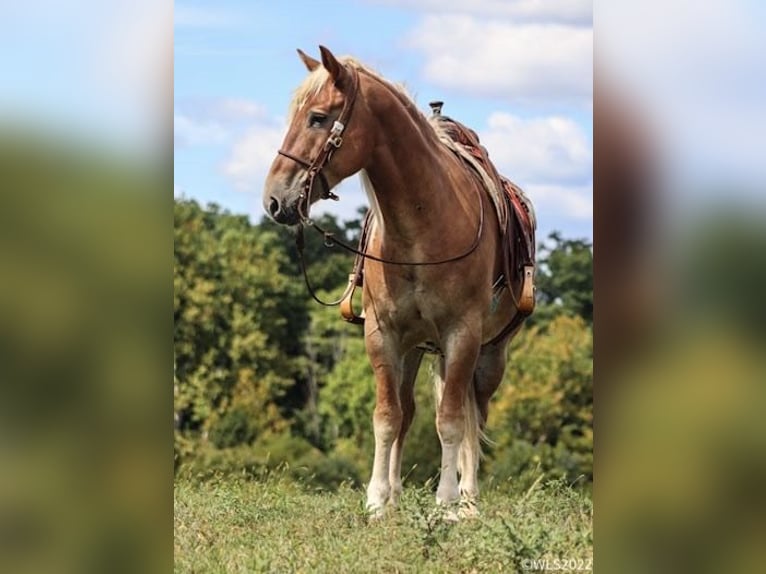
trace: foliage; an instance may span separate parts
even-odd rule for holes
[[[372,371],[365,353],[363,338],[347,338],[342,356],[330,374],[321,392],[320,411],[327,444],[357,462],[360,474],[368,477],[374,449],[374,438],[372,432],[372,414],[375,403],[375,389]],[[425,357],[415,384],[415,417],[409,431],[402,461],[402,471],[406,482],[421,484],[437,475],[440,464],[441,450],[435,427],[434,405],[431,381],[431,357]]]
[[[212,205],[204,209],[193,201],[177,200],[175,207],[174,311],[176,467],[179,476],[208,476],[214,472],[259,476],[287,464],[287,474],[316,487],[333,489],[345,481],[357,485],[369,476],[373,450],[372,415],[374,404],[374,383],[360,327],[341,322],[336,309],[318,306],[307,295],[289,230],[263,221],[253,226],[246,217],[229,214]],[[506,376],[491,406],[488,433],[492,441],[482,468],[484,483],[513,489],[526,488],[543,474],[587,486],[592,479],[592,248],[586,241],[565,239],[555,232],[540,250],[537,310],[511,345]],[[429,357],[425,358],[415,388],[417,411],[404,451],[403,470],[407,485],[422,485],[439,474],[440,448],[435,428]],[[344,289],[353,259],[336,248],[326,249],[321,238],[307,230],[305,254],[310,278],[323,299],[336,299]],[[319,223],[347,242],[359,234],[359,220],[341,224],[326,214]]]
[[[182,431],[198,431],[220,448],[251,441],[266,430],[278,431],[287,427],[287,421],[279,408],[279,401],[293,381],[297,368],[295,360],[284,350],[290,343],[290,317],[298,317],[304,301],[290,279],[279,272],[280,252],[266,249],[262,234],[256,234],[245,217],[220,212],[214,205],[203,211],[194,201],[175,201],[174,304],[175,411],[177,427]]]
[[[322,399],[319,411],[323,420],[328,443],[332,443],[339,438],[347,438],[359,445],[372,442],[370,435],[366,428],[371,424],[373,410],[375,403],[375,391],[372,370],[366,358],[363,339],[357,337],[346,339],[342,349],[342,355],[327,377],[325,385],[322,390]]]
[[[336,246],[329,248],[325,245],[324,238],[313,229],[306,229],[304,235],[304,255],[312,285],[315,289],[330,290],[345,284],[351,266],[350,257],[345,251]],[[270,249],[279,251],[285,254],[280,270],[288,276],[302,280],[302,274],[298,263],[294,231],[284,226],[279,226],[265,219],[256,228],[256,232],[265,233]],[[323,214],[313,218],[317,224],[338,239],[352,244],[356,222],[351,222],[351,229],[338,223],[334,217],[328,214]]]
[[[549,242],[540,246],[539,264],[536,275],[537,307],[530,323],[543,324],[559,314],[578,315],[591,325],[593,321],[593,275],[592,270],[593,260],[592,245],[583,239],[564,239],[559,232],[553,232],[548,236]]]
[[[243,476],[255,479],[262,479],[277,470],[284,475],[320,490],[335,490],[343,483],[355,485],[361,484],[361,476],[357,467],[352,459],[342,453],[334,452],[328,455],[311,445],[307,440],[284,433],[264,437],[255,444],[243,444],[233,447],[221,449],[209,444],[200,446],[193,457],[188,458],[187,462],[177,474],[181,478],[200,480],[224,475]]]
[[[531,480],[540,468],[550,475],[566,478],[570,483],[579,480],[591,481],[593,464],[592,455],[592,333],[581,318],[561,315],[551,321],[546,329],[536,326],[523,330],[510,346],[510,358],[503,384],[495,396],[491,407],[488,433],[495,443],[488,464],[488,471],[498,479],[513,478]]]

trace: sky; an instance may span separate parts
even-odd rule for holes
[[[75,142],[139,159],[167,157],[168,101],[172,92],[173,48],[172,44],[173,4],[168,0],[66,0],[27,0],[23,2],[0,2],[0,131],[6,123],[27,126],[38,132],[56,136],[72,146]]]
[[[428,101],[444,100],[444,113],[477,130],[499,171],[523,187],[535,205],[538,218],[538,239],[557,229],[567,237],[592,239],[592,67],[593,55],[592,2],[576,0],[462,0],[244,1],[194,2],[188,0],[175,2],[174,194],[207,203],[214,202],[235,213],[247,214],[256,222],[262,217],[261,194],[265,176],[286,131],[286,111],[293,91],[307,74],[296,53],[297,47],[318,58],[318,45],[325,45],[337,55],[353,55],[391,81],[403,83],[421,110],[429,114]],[[367,204],[356,175],[341,183],[337,190],[342,201],[317,204],[313,210],[331,212],[342,220],[355,218],[358,207]]]
[[[763,32],[766,15],[766,3],[758,0],[707,0],[703,3],[692,0],[595,0],[596,58],[612,83],[620,86],[621,93],[633,106],[650,135],[666,179],[664,196],[676,204],[672,208],[685,212],[716,203],[735,203],[762,209],[766,176],[763,136],[766,130],[766,36]]]
[[[3,2],[0,19],[0,124],[15,122],[119,151],[151,158],[167,158],[168,115],[174,116],[175,193],[218,204],[258,220],[262,212],[260,197],[264,176],[281,142],[289,97],[306,73],[294,50],[299,47],[316,57],[320,42],[339,54],[354,55],[391,80],[404,83],[425,112],[431,99],[445,100],[445,112],[478,131],[501,171],[524,187],[536,204],[540,239],[555,228],[569,237],[592,237],[592,94],[594,30],[599,70],[619,86],[654,137],[655,149],[681,184],[672,189],[692,192],[668,194],[682,210],[709,200],[753,201],[762,210],[766,173],[762,142],[766,127],[766,39],[766,3],[756,0],[601,0],[487,0],[221,1],[95,0]],[[343,218],[353,215],[364,200],[355,178],[341,185],[342,201],[321,206]]]

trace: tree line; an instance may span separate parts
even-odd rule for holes
[[[202,206],[193,200],[176,198],[174,208],[174,407],[176,472],[199,475],[234,472],[258,476],[277,467],[317,487],[332,488],[344,480],[359,484],[368,478],[373,446],[371,417],[374,404],[374,379],[365,354],[362,328],[341,321],[337,308],[320,307],[311,300],[303,283],[291,232],[264,219],[254,225],[247,216],[232,214],[214,204]],[[592,481],[592,248],[589,242],[553,233],[538,246],[537,309],[509,348],[508,369],[491,407],[487,432],[491,440],[482,473],[495,484],[522,487],[543,474],[588,486]],[[422,482],[438,474],[440,449],[435,429],[427,357],[416,385],[417,414],[408,438],[403,469],[409,480]],[[340,249],[326,249],[320,237],[307,233],[305,250],[309,275],[319,294],[329,299],[342,293],[354,260]],[[319,224],[352,244],[362,228],[360,218],[342,222],[329,215],[320,216]]]

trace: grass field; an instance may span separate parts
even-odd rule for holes
[[[259,481],[243,478],[219,478],[203,481],[177,480],[174,498],[175,572],[301,572],[305,573],[408,572],[530,572],[540,570],[542,559],[565,561],[575,569],[588,570],[592,561],[592,503],[588,496],[561,483],[539,482],[527,491],[509,495],[489,488],[481,494],[481,517],[456,523],[445,521],[428,487],[406,488],[399,509],[378,522],[369,523],[364,512],[364,493],[359,489],[343,486],[335,493],[319,492],[277,475]]]

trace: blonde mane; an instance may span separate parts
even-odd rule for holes
[[[329,78],[329,72],[322,66],[318,66],[314,71],[309,73],[302,83],[296,88],[289,106],[288,115],[289,121],[304,106],[307,101],[318,94],[324,87]],[[349,65],[362,72],[374,78],[392,89],[405,106],[417,112],[425,122],[426,117],[418,110],[414,101],[403,85],[390,82],[378,73],[352,56],[344,56],[337,59],[342,63]]]

